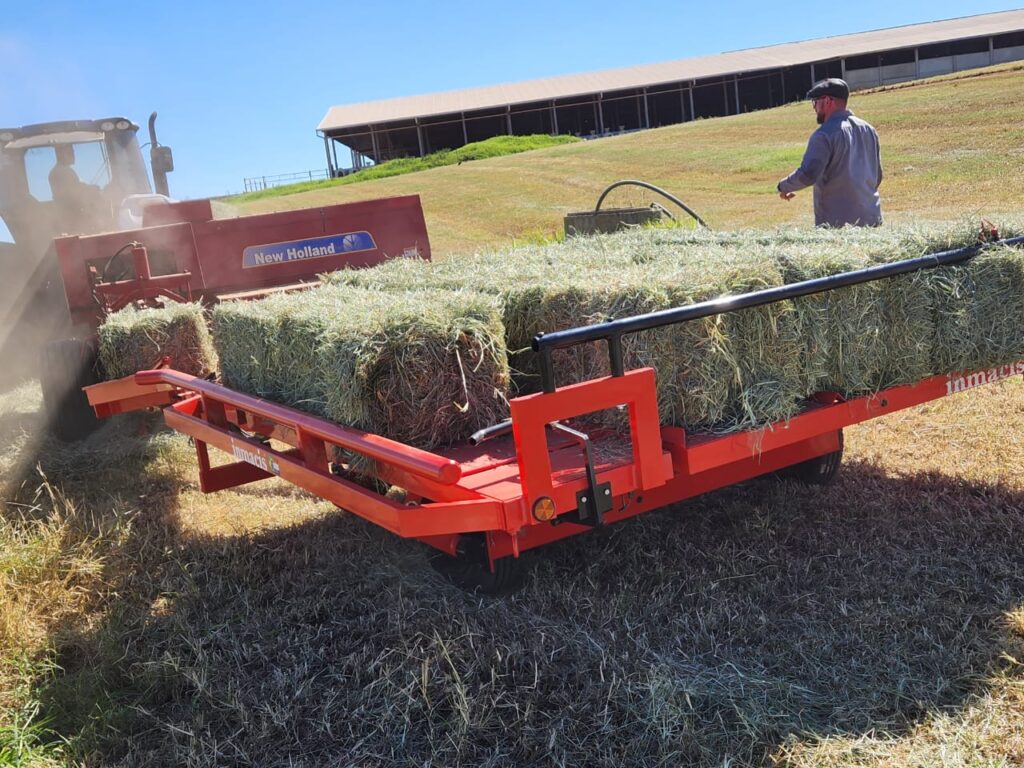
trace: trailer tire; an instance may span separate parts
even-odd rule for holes
[[[494,596],[507,595],[521,587],[526,576],[527,566],[523,557],[503,557],[494,561],[494,571],[489,568],[485,536],[469,534],[461,537],[457,549],[458,553],[455,558],[445,553],[437,553],[431,557],[431,566],[460,588],[470,592]]]
[[[47,343],[42,349],[40,379],[43,396],[43,408],[47,431],[63,442],[74,442],[85,438],[99,426],[100,422],[81,388],[100,381],[97,369],[98,363],[95,351],[87,342],[77,339],[66,339]]]
[[[784,478],[793,480],[809,486],[824,486],[830,484],[838,474],[843,456],[844,442],[843,432],[839,429],[838,436],[839,447],[836,451],[805,461],[782,470],[779,474]]]

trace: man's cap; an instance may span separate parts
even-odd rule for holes
[[[838,99],[847,100],[849,96],[849,86],[844,80],[837,78],[828,78],[815,83],[811,89],[807,92],[806,99],[814,99],[825,96],[830,96]]]

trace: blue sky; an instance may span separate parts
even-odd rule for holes
[[[241,191],[244,177],[324,168],[323,144],[314,131],[328,106],[663,61],[745,48],[1016,8],[1012,3],[965,0],[860,0],[856,3],[647,1],[637,2],[427,2],[227,2],[125,3],[40,0],[5,4],[0,32],[0,127],[47,121],[124,115],[143,126],[151,110],[159,111],[159,139],[174,148],[176,169],[170,177],[171,194],[184,199]]]

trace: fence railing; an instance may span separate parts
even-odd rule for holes
[[[278,186],[299,183],[307,181],[324,180],[330,178],[329,171],[325,169],[265,176],[249,177],[244,179],[244,192],[250,192],[259,191]]]

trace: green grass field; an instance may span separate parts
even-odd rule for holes
[[[1024,762],[1024,385],[1015,378],[846,430],[847,457],[836,484],[825,489],[759,480],[551,546],[539,555],[523,591],[505,599],[485,599],[461,593],[428,567],[424,546],[401,540],[276,480],[205,496],[198,488],[194,449],[148,414],[117,417],[84,443],[66,447],[42,435],[39,388],[33,381],[0,395],[0,468],[6,489],[0,517],[0,766],[298,765],[893,766],[1013,766]],[[623,177],[642,177],[680,195],[719,229],[811,221],[809,194],[787,205],[774,194],[774,183],[798,161],[814,118],[806,104],[239,204],[249,212],[420,192],[436,254],[488,248],[556,233],[564,211],[587,208],[606,184]],[[1020,211],[1024,178],[1020,70],[1008,68],[854,96],[851,107],[879,127],[887,173],[883,204],[890,219],[931,219]]]

